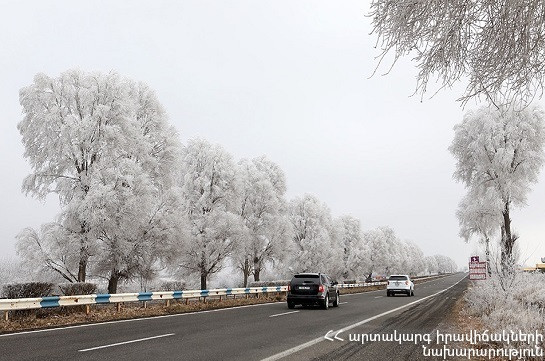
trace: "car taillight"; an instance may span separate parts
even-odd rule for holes
[[[323,285],[319,285],[319,290],[320,294],[322,292],[324,292],[324,286]]]
[[[409,282],[407,281],[404,283],[407,285],[409,285]]]

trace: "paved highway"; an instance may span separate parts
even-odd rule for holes
[[[403,349],[377,344],[366,347],[356,343],[324,340],[326,333],[332,329],[331,338],[339,329],[344,331],[339,337],[346,337],[350,333],[395,329],[406,332],[428,332],[440,322],[448,312],[448,305],[444,302],[460,296],[466,286],[465,273],[455,275],[415,285],[415,297],[396,296],[387,298],[384,290],[341,296],[341,306],[327,310],[298,308],[289,311],[285,302],[149,318],[145,319],[129,320],[12,334],[0,335],[0,360],[228,360],[274,360],[281,359],[306,360],[357,359],[394,360],[415,359],[415,348],[405,345]]]

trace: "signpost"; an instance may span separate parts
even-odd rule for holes
[[[486,262],[480,262],[479,260],[479,256],[473,256],[470,258],[469,267],[469,279],[472,280],[486,280],[487,278],[487,269]]]

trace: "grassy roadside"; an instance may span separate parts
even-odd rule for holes
[[[468,307],[469,307],[465,298],[467,291],[466,290],[455,304],[450,319],[451,333],[468,334],[472,331],[482,332],[486,329],[480,318],[469,314]],[[471,349],[482,349],[491,347],[491,345],[481,343],[472,345],[468,342],[458,343],[456,347]],[[472,360],[479,361],[489,360],[493,361],[506,360],[502,358],[494,358],[472,357]]]
[[[469,290],[469,287],[455,304],[449,322],[452,333],[464,334],[468,334],[475,331],[481,334],[486,331],[490,333],[496,332],[487,327],[487,326],[480,315],[475,315],[475,312],[471,312],[470,305],[467,300],[466,295]],[[467,342],[460,343],[455,346],[462,348],[480,350],[484,351],[489,350],[494,350],[499,351],[500,349],[511,348],[519,348],[515,345],[510,345],[502,343],[481,341],[474,344]],[[502,361],[509,360],[509,356],[473,356],[472,355],[471,360],[482,361],[486,360],[497,361]],[[539,360],[542,358],[522,357],[522,359],[530,361],[533,360]],[[513,356],[512,360],[521,359],[516,356]]]
[[[140,318],[174,314],[178,314],[248,305],[276,302],[286,300],[284,295],[272,295],[265,297],[260,297],[228,299],[211,299],[204,303],[194,299],[187,303],[172,300],[168,307],[165,302],[147,302],[145,309],[142,302],[132,302],[124,303],[119,312],[115,304],[97,305],[92,305],[88,314],[78,306],[64,307],[52,309],[45,309],[26,311],[22,314],[16,314],[7,321],[0,321],[0,334],[28,330],[32,330],[57,327],[119,320]]]
[[[145,309],[142,302],[133,302],[124,304],[118,312],[115,304],[97,305],[91,305],[89,314],[85,313],[84,309],[79,306],[63,307],[58,308],[21,311],[15,314],[11,313],[9,321],[0,321],[0,334],[20,331],[59,327],[63,326],[84,324],[129,319],[195,312],[200,311],[227,308],[241,306],[285,301],[285,294],[271,294],[267,296],[262,295],[258,297],[252,296],[248,298],[208,299],[206,303],[198,300],[192,300],[187,303],[172,300],[168,306],[163,302],[147,302]],[[386,289],[385,285],[361,287],[339,290],[341,295],[375,291]],[[414,280],[415,284],[422,283],[430,280]]]

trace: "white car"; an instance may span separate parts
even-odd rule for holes
[[[414,284],[410,279],[409,275],[392,275],[388,278],[387,287],[387,295],[388,297],[392,296],[397,293],[402,293],[408,296],[414,296]]]

